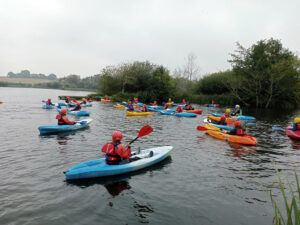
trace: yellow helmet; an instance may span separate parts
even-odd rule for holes
[[[81,99],[84,101],[87,99],[83,98]]]
[[[300,123],[300,118],[298,117],[294,119],[294,123]]]
[[[226,109],[226,113],[230,113],[230,109]]]

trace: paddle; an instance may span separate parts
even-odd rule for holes
[[[151,133],[152,131],[153,133],[153,128],[149,125],[145,125],[147,126],[143,126],[140,130],[138,136],[136,138],[129,142],[131,144],[139,138],[147,135]],[[102,152],[105,152],[112,151],[114,147],[113,144],[109,143],[105,144],[102,148]],[[132,155],[134,155],[133,153]]]
[[[284,131],[286,129],[279,127],[273,126],[272,129],[275,130],[280,130]]]
[[[136,138],[129,142],[131,144],[137,140],[139,138],[147,135],[153,132],[153,128],[149,125],[145,125],[147,126],[143,126],[140,130],[138,136]]]
[[[205,127],[201,126],[197,126],[197,130],[202,131],[204,131],[209,130]]]

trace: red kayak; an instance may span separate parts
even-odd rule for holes
[[[289,138],[300,140],[300,130],[298,130],[294,131],[289,129],[293,127],[290,126],[288,127],[287,127],[285,131],[287,136],[291,137]]]
[[[201,115],[202,114],[202,110],[184,110],[183,112],[193,113]]]

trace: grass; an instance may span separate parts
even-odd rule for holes
[[[275,166],[277,176],[279,181],[279,186],[284,202],[285,209],[285,213],[282,213],[281,209],[278,205],[278,203],[272,194],[272,190],[270,190],[270,194],[275,213],[275,215],[273,219],[273,224],[278,225],[300,225],[300,214],[298,206],[299,206],[300,202],[300,187],[298,177],[295,171],[296,189],[296,195],[294,192],[291,184],[287,178],[286,178],[288,185],[288,195],[285,189],[285,187],[282,181],[280,173],[276,167]]]

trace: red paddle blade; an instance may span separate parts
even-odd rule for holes
[[[197,126],[197,130],[202,131],[206,131],[208,129],[202,126]]]
[[[105,144],[102,148],[102,152],[106,152],[104,153],[110,152],[114,150],[114,148],[113,144],[109,143]]]
[[[152,131],[153,133],[153,128],[149,125],[145,125],[147,126],[142,127],[140,131],[139,132],[138,137],[142,137],[151,133]]]

